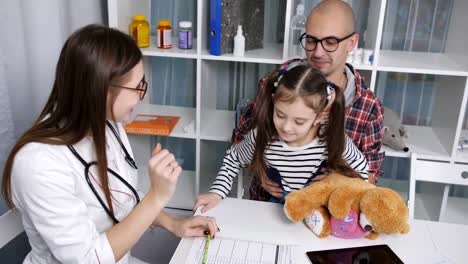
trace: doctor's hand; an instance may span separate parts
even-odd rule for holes
[[[191,237],[204,236],[205,229],[206,231],[207,229],[214,238],[215,233],[219,230],[216,222],[215,218],[211,217],[201,216],[196,216],[188,218],[180,219],[176,219],[174,225],[172,232],[177,236],[181,238],[184,237]]]
[[[280,199],[284,196],[283,191],[283,190],[277,183],[273,181],[266,175],[262,175],[260,178],[261,183],[261,187],[271,195],[276,198]]]
[[[148,163],[149,174],[151,182],[150,192],[153,192],[155,198],[157,202],[163,204],[161,205],[166,205],[174,193],[176,187],[177,181],[182,169],[179,165],[175,159],[174,155],[167,150],[162,148],[159,142],[154,149],[151,157]]]
[[[221,196],[215,193],[209,193],[211,192],[203,194],[202,194],[198,196],[194,206],[192,210],[195,212],[200,206],[204,206],[201,211],[203,213],[207,212],[208,210],[217,206],[222,198]]]

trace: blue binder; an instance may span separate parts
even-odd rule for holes
[[[221,23],[222,25],[221,16],[222,11],[221,8],[221,4],[222,0],[210,0],[210,40],[209,42],[210,54],[215,55],[221,55]]]

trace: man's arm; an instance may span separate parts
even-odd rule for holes
[[[381,151],[383,135],[383,109],[381,104],[377,98],[371,112],[369,121],[365,129],[365,133],[363,137],[362,144],[362,149],[361,149],[367,160],[369,165],[369,182],[374,183],[376,182],[381,173],[381,167],[383,160],[385,154]]]

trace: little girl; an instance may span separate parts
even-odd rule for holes
[[[254,120],[254,127],[245,137],[243,141],[230,147],[225,156],[218,174],[208,193],[198,196],[194,209],[204,205],[202,213],[217,205],[220,200],[228,195],[232,187],[233,180],[239,172],[240,168],[250,166],[253,173],[261,175],[267,172],[268,177],[280,185],[285,195],[292,191],[300,189],[314,181],[324,177],[319,169],[324,167],[352,177],[361,177],[367,180],[368,168],[366,159],[344,132],[344,97],[342,91],[326,80],[319,71],[301,63],[297,62],[291,64],[286,68],[272,73],[266,88],[271,96],[267,96],[259,102],[258,111]],[[272,201],[280,202],[284,201],[273,198]]]

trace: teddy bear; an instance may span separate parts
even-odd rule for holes
[[[393,149],[401,151],[408,152],[409,150],[404,140],[406,138],[408,138],[407,128],[403,125],[401,119],[396,112],[389,108],[384,107],[384,118],[383,122],[384,126],[383,131],[383,144]]]
[[[360,178],[352,178],[332,171],[328,176],[301,189],[290,193],[285,197],[284,212],[289,219],[296,222],[302,220],[318,237],[323,238],[331,235],[343,238],[356,238],[365,237],[369,239],[376,239],[380,233],[390,234],[397,233],[403,234],[409,232],[408,215],[408,209],[404,201],[398,193],[390,189],[376,186]]]

